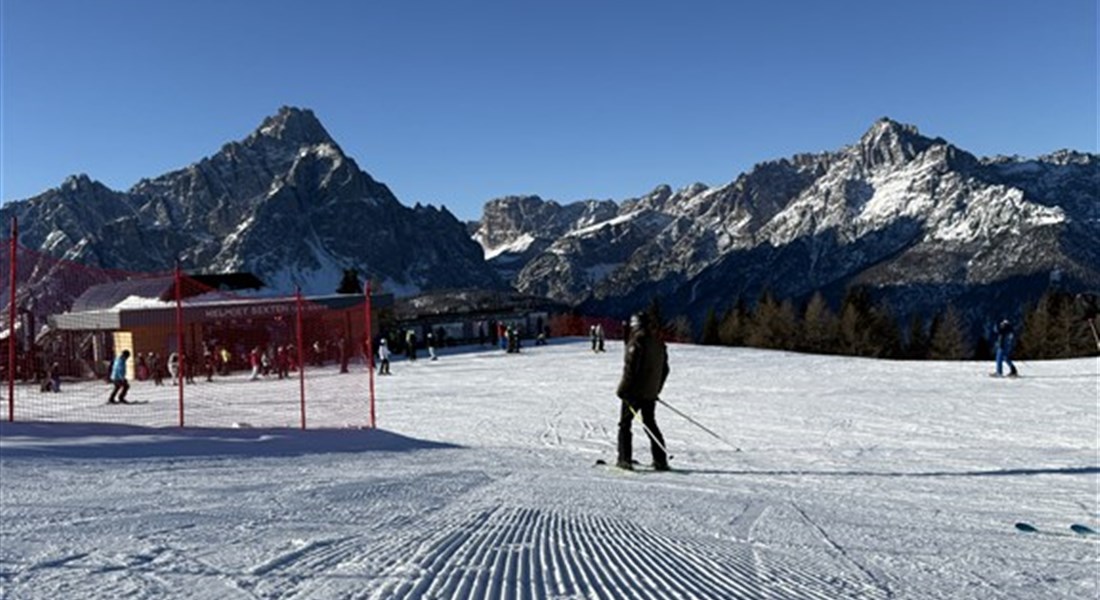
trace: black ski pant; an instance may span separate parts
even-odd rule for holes
[[[125,403],[127,394],[130,387],[126,379],[122,379],[113,381],[113,388],[108,400],[108,403],[113,403],[120,402]]]
[[[668,459],[663,449],[664,439],[655,420],[655,413],[656,399],[650,400],[622,400],[621,403],[618,436],[618,462],[632,463],[632,424],[635,412],[639,413],[650,438],[651,449],[654,465],[660,466],[667,465]]]

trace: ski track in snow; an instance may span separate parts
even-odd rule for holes
[[[9,582],[15,590],[31,590],[40,572],[54,573],[46,582],[52,589],[33,587],[35,594],[63,594],[71,582],[60,573],[70,572],[75,580],[92,580],[102,596],[165,597],[191,579],[222,581],[206,597],[276,598],[360,597],[366,580],[374,589],[372,598],[881,598],[871,580],[855,585],[852,579],[836,581],[828,565],[771,552],[744,541],[676,535],[634,523],[628,514],[608,515],[520,506],[493,495],[479,499],[469,510],[460,503],[445,502],[420,517],[387,504],[415,490],[383,486],[338,486],[323,493],[325,513],[358,512],[345,504],[366,508],[359,520],[294,524],[270,515],[266,520],[237,517],[237,525],[224,532],[217,521],[142,532],[144,522],[165,521],[130,509],[92,511],[80,525],[99,550],[65,554],[30,564]],[[417,493],[428,496],[472,490],[485,482],[477,475],[428,477]],[[607,482],[610,488],[644,483],[624,478]],[[183,530],[189,530],[184,546],[173,545]],[[357,527],[354,522],[377,520],[373,526]],[[109,530],[97,535],[96,527],[110,524]],[[334,531],[351,529],[350,535],[336,536]],[[132,530],[128,540],[114,536]],[[68,528],[76,523],[58,523],[53,527]],[[372,506],[372,497],[386,500]],[[392,533],[378,536],[379,527]]]
[[[744,447],[739,453],[658,407],[658,418],[680,472],[625,471],[592,465],[596,459],[614,460],[617,408],[612,395],[621,365],[621,345],[600,356],[583,351],[586,342],[570,342],[511,356],[489,352],[444,355],[439,362],[394,362],[394,377],[380,379],[378,431],[209,430],[192,439],[171,429],[100,431],[89,425],[0,425],[0,518],[0,598],[398,599],[688,599],[1095,598],[1099,543],[1071,535],[1026,536],[1011,528],[1016,519],[1065,530],[1072,521],[1097,526],[1095,360],[1029,363],[1021,381],[990,381],[984,364],[902,363],[683,346],[672,347],[668,400]],[[647,460],[648,445],[635,427],[635,457]],[[323,392],[339,395],[339,376],[316,383]],[[175,453],[141,454],[167,444]]]

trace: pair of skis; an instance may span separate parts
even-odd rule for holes
[[[683,474],[688,472],[678,469],[656,469],[652,465],[639,463],[635,460],[631,461],[631,468],[627,469],[619,466],[616,462],[602,459],[597,459],[594,466],[599,466],[606,467],[621,471],[625,473],[644,472],[651,472],[655,473],[664,472],[671,472]]]

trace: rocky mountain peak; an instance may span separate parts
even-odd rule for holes
[[[1066,149],[1062,149],[1050,154],[1038,157],[1038,161],[1059,165],[1095,165],[1096,161],[1097,155]]]
[[[246,143],[262,140],[276,140],[286,145],[296,147],[326,144],[336,146],[334,141],[311,110],[284,106],[279,109],[277,114],[266,118],[255,132],[248,137]]]
[[[921,135],[915,126],[900,123],[884,117],[875,122],[861,138],[855,149],[864,165],[871,168],[887,165],[899,165],[907,162],[937,142]]]
[[[83,174],[71,175],[66,178],[60,187],[61,190],[67,192],[79,192],[89,190],[98,185],[87,174]]]

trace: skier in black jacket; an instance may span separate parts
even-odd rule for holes
[[[632,334],[626,349],[624,370],[616,393],[621,400],[618,435],[618,447],[617,466],[626,469],[632,469],[632,419],[639,413],[644,427],[650,438],[654,469],[659,470],[668,470],[668,459],[663,438],[655,420],[655,406],[669,372],[666,345],[660,340],[656,325],[644,312],[632,316],[631,324]]]

